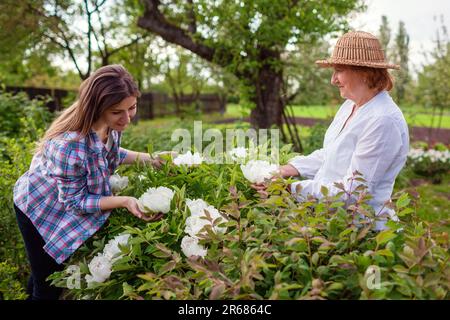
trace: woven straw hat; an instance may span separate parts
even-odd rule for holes
[[[369,67],[376,68],[400,69],[400,65],[390,64],[385,61],[385,57],[379,41],[376,37],[369,33],[361,31],[353,31],[345,34],[340,38],[338,39],[332,55],[329,59],[316,61],[316,64],[322,67],[331,67],[337,64]]]

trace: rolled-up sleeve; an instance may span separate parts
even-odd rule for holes
[[[373,190],[373,186],[382,180],[391,180],[388,185],[393,184],[396,176],[405,162],[394,160],[401,156],[402,145],[401,132],[392,120],[388,117],[381,117],[372,120],[368,123],[357,144],[352,156],[350,165],[347,170],[346,175],[337,183],[342,183],[347,192],[352,192],[361,184],[365,184],[368,188],[370,194]],[[296,195],[298,200],[302,201],[309,195],[318,198],[322,197],[321,189],[323,185],[328,189],[329,195],[334,195],[343,191],[332,183],[325,184],[319,181],[313,180],[305,180],[296,182],[291,185],[291,191]],[[363,182],[352,179],[355,172],[361,173],[365,181]],[[300,191],[296,193],[298,184],[301,186]]]
[[[315,175],[322,165],[324,160],[324,148],[317,150],[306,156],[297,156],[291,159],[288,163],[294,167],[299,173],[303,177],[310,179],[314,178]]]
[[[88,193],[87,184],[87,171],[86,162],[83,158],[83,152],[78,146],[77,142],[68,142],[55,145],[49,163],[49,175],[57,181],[58,195],[58,201],[63,204],[67,212],[79,215],[101,213],[100,203],[101,195]]]

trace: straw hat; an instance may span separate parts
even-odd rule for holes
[[[379,41],[376,37],[369,33],[361,31],[352,31],[343,35],[337,42],[332,55],[330,59],[316,61],[316,64],[322,67],[331,67],[336,64],[345,65],[361,66],[368,67],[377,68],[400,69],[400,65],[390,64],[385,61],[385,57]]]

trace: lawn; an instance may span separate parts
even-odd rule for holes
[[[407,122],[410,126],[427,127],[431,127],[435,128],[438,127],[438,117],[433,117],[430,110],[428,111],[422,107],[411,106],[403,108],[404,115]],[[333,117],[338,110],[338,106],[321,106],[317,105],[305,106],[300,106],[298,105],[293,107],[295,116],[300,117],[324,119]],[[237,104],[228,104],[225,117],[230,118],[234,118],[245,117],[249,115],[249,110]],[[450,129],[450,115],[447,111],[442,118],[442,122],[440,126],[442,128]]]

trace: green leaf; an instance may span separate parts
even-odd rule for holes
[[[399,218],[400,217],[402,217],[407,215],[415,211],[411,208],[406,208],[402,210],[398,213]]]
[[[313,265],[317,265],[318,262],[320,257],[318,253],[319,252],[315,252],[312,256],[311,260],[313,264]]]
[[[394,257],[393,253],[388,249],[384,249],[376,251],[376,254],[384,256],[393,257]]]
[[[402,208],[406,206],[410,203],[410,200],[407,193],[403,193],[398,199],[396,203],[397,208]]]
[[[160,275],[173,270],[176,266],[176,262],[174,261],[170,261],[163,265],[159,271],[159,275]]]
[[[376,241],[378,246],[382,245],[382,244],[386,243],[391,240],[397,236],[394,232],[393,230],[388,229],[379,233],[376,237]]]

